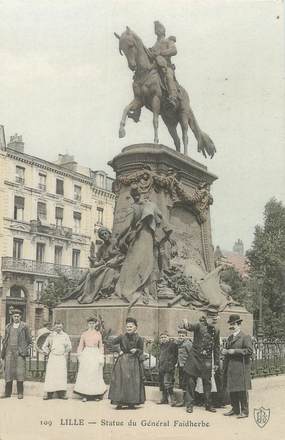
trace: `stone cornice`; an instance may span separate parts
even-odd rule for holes
[[[148,165],[152,165],[157,169],[165,171],[170,167],[179,172],[182,182],[189,175],[189,169],[191,169],[192,182],[196,184],[201,181],[206,181],[210,186],[218,177],[208,171],[206,166],[181,153],[179,153],[168,147],[161,144],[154,144],[144,143],[142,144],[135,144],[124,148],[121,153],[116,156],[113,160],[107,163],[114,169],[115,173],[119,168],[121,173],[130,172],[138,169],[138,167],[144,168]]]
[[[24,163],[49,171],[50,171],[63,177],[69,177],[86,184],[101,191],[105,195],[115,199],[115,197],[112,192],[106,189],[100,188],[94,186],[94,180],[90,177],[89,177],[77,172],[65,169],[64,167],[60,166],[48,161],[29,155],[25,153],[21,153],[11,149],[7,148],[7,157],[18,161]]]

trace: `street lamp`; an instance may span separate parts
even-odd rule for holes
[[[259,273],[257,277],[258,279],[258,288],[259,308],[259,312],[257,330],[257,339],[258,341],[262,341],[264,336],[263,323],[263,291],[264,279],[264,275],[263,273]]]

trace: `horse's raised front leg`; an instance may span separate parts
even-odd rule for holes
[[[153,121],[154,133],[154,143],[159,143],[158,132],[158,125],[160,109],[160,100],[158,96],[154,96],[152,102]]]
[[[119,134],[119,138],[121,138],[125,136],[126,134],[125,127],[126,121],[129,111],[132,111],[140,109],[142,106],[142,105],[141,101],[135,98],[130,104],[125,107],[120,123]]]

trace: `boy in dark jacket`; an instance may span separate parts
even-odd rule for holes
[[[162,392],[162,400],[157,404],[166,404],[170,403],[171,406],[176,406],[173,389],[174,381],[175,365],[176,367],[178,356],[178,346],[174,341],[170,341],[169,336],[167,332],[162,332],[160,335],[160,343],[159,366],[159,377],[160,389]]]
[[[180,407],[185,406],[186,383],[187,377],[186,379],[186,375],[184,371],[184,367],[187,359],[190,353],[192,346],[192,342],[188,339],[187,338],[187,331],[184,329],[178,329],[178,337],[177,341],[178,351],[178,359],[177,366],[178,364],[179,384],[179,388],[183,390],[183,398],[182,402],[176,405]]]

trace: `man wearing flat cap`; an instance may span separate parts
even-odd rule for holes
[[[211,386],[212,370],[216,371],[219,367],[220,345],[220,332],[216,327],[218,315],[216,310],[209,309],[205,311],[205,315],[201,318],[199,323],[193,324],[189,323],[185,318],[179,327],[185,329],[194,333],[192,348],[186,361],[184,368],[186,375],[186,394],[185,398],[186,404],[186,410],[189,414],[193,412],[193,406],[195,398],[195,390],[198,377],[202,378],[205,401],[205,410],[212,412],[216,412],[216,411],[212,404],[211,393]]]
[[[229,328],[232,333],[227,340],[225,348],[222,349],[222,353],[225,357],[224,364],[224,371],[226,387],[229,393],[232,407],[230,411],[224,414],[226,416],[232,416],[236,415],[239,418],[247,418],[249,413],[248,400],[248,390],[251,389],[251,357],[253,350],[251,336],[244,334],[240,328],[242,320],[238,314],[231,314],[228,321]]]
[[[5,393],[1,398],[7,398],[11,397],[12,391],[13,380],[17,380],[17,389],[18,399],[22,399],[24,391],[23,386],[25,371],[26,358],[29,354],[29,350],[32,343],[30,331],[26,323],[21,321],[21,311],[17,309],[13,309],[12,314],[12,322],[6,326],[1,353],[1,357],[4,361],[5,379]]]

